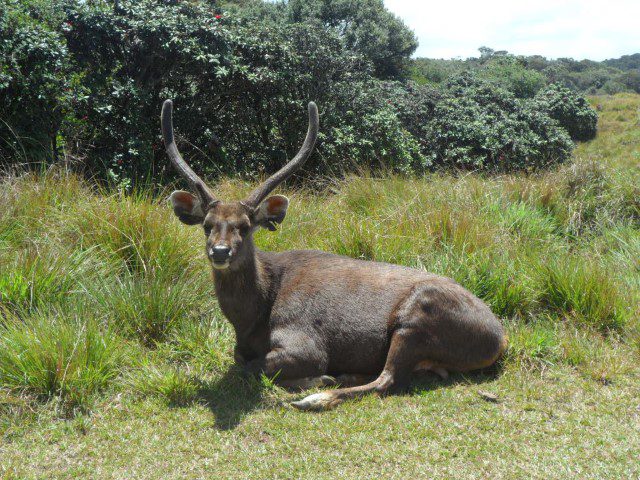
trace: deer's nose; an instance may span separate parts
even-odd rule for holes
[[[209,255],[213,261],[219,263],[226,262],[229,258],[231,254],[231,248],[227,246],[223,245],[216,245],[209,249]]]

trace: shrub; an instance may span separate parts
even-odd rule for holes
[[[390,82],[385,85],[385,97],[389,105],[393,106],[399,119],[406,130],[415,140],[418,144],[422,158],[420,167],[413,170],[421,170],[432,164],[431,148],[432,150],[430,123],[434,120],[436,107],[447,94],[441,90],[427,85],[420,85],[414,82],[408,82],[400,86],[397,82]]]
[[[52,128],[38,127],[53,139],[63,138],[84,158],[80,167],[89,175],[124,183],[164,174],[168,166],[159,136],[158,117],[161,101],[169,96],[176,99],[176,126],[188,139],[181,146],[197,170],[208,174],[272,172],[297,150],[306,128],[304,107],[311,98],[321,106],[324,134],[309,167],[325,172],[328,158],[350,159],[349,163],[338,162],[346,169],[361,164],[388,162],[409,163],[415,156],[415,141],[404,131],[393,112],[379,96],[380,92],[374,73],[392,75],[415,46],[411,32],[386,10],[379,0],[361,1],[367,12],[347,8],[338,15],[364,17],[382,26],[385,22],[371,13],[384,12],[388,35],[384,40],[395,52],[390,58],[375,47],[378,33],[365,39],[366,23],[344,36],[339,28],[329,28],[311,18],[306,21],[284,21],[273,15],[255,18],[243,9],[231,9],[227,15],[207,1],[181,2],[154,0],[92,3],[57,0],[50,8],[56,15],[43,16],[26,1],[12,6],[12,16],[47,33],[57,42],[64,64],[73,70],[61,72],[55,92],[40,92],[42,80],[27,93],[32,96],[41,95],[49,103],[33,107],[44,118],[57,118]],[[13,89],[4,88],[6,79],[0,85],[11,114],[8,119],[10,125],[30,124],[31,117],[20,109],[27,96],[16,96]],[[39,61],[44,77],[59,72],[57,64]],[[43,43],[35,33],[27,31],[27,43],[37,45]],[[59,109],[60,92],[64,92],[71,108]],[[1,52],[9,60],[15,45]],[[48,145],[39,156],[52,157]],[[17,43],[17,33],[8,32]],[[18,128],[18,137],[28,131]],[[261,7],[268,10],[281,7]]]
[[[288,20],[297,23],[304,23],[310,20],[319,22],[327,28],[336,32],[342,37],[347,48],[365,57],[373,64],[376,78],[396,78],[404,73],[409,58],[418,46],[414,33],[397,17],[386,9],[382,0],[329,1],[323,0],[288,0],[285,8],[288,15]]]
[[[327,159],[318,165],[320,174],[335,173],[339,174],[360,169],[385,170],[396,172],[423,172],[432,164],[421,147],[418,138],[413,135],[410,128],[415,128],[415,124],[410,125],[406,122],[408,115],[401,119],[398,113],[398,104],[407,98],[403,86],[397,82],[382,83],[375,81],[357,84],[344,84],[335,89],[335,97],[330,101],[334,104],[323,117],[327,124],[320,148],[322,156]]]
[[[482,46],[480,58],[471,57],[464,60],[456,59],[445,60],[439,59],[417,58],[412,63],[412,77],[417,81],[444,84],[452,77],[464,71],[471,70],[509,90],[520,98],[529,98],[546,85],[554,83],[583,94],[610,94],[620,91],[634,91],[640,93],[640,73],[636,67],[640,53],[599,62],[589,60],[576,61],[570,58],[548,59],[539,55],[525,56],[517,56],[504,51],[496,51]]]
[[[557,85],[550,85],[539,92],[536,96],[534,105],[537,110],[545,112],[552,118],[558,121],[561,126],[565,128],[573,140],[582,141],[593,139],[597,131],[597,123],[598,117],[597,113],[589,104],[585,98],[575,93],[564,87]]]
[[[455,78],[448,84],[447,94],[442,101],[436,104],[427,135],[433,162],[438,165],[455,165],[465,168],[484,168],[492,170],[509,170],[523,168],[541,167],[567,160],[571,155],[573,144],[564,130],[544,112],[527,102],[516,99],[511,93],[467,73]]]
[[[546,79],[544,75],[532,69],[527,69],[522,60],[515,57],[507,56],[501,56],[485,64],[479,72],[481,77],[494,82],[513,93],[516,98],[532,98],[546,83]]]
[[[49,28],[46,21],[39,21],[25,16],[22,11],[4,7],[0,11],[0,103],[2,110],[0,121],[0,164],[14,162],[18,159],[24,162],[54,157],[57,153],[57,135],[69,106],[71,98],[70,90],[73,79],[71,72],[67,47],[61,31]],[[31,10],[35,17],[50,19],[52,15],[47,9],[34,3]]]

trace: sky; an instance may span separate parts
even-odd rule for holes
[[[437,58],[463,58],[479,56],[478,47],[485,46],[498,50],[506,50],[513,54],[526,55],[540,54],[549,58],[570,57],[578,60],[582,59],[601,60],[640,52],[640,0],[514,0],[510,1],[498,0],[384,0],[386,7],[404,21],[415,33],[420,44],[414,56]]]

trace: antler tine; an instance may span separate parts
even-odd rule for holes
[[[200,178],[189,166],[182,157],[178,149],[174,138],[172,116],[173,104],[172,100],[166,99],[162,107],[161,119],[162,133],[166,151],[173,165],[178,171],[190,184],[200,196],[205,206],[215,200],[215,197],[206,185]]]
[[[246,199],[244,203],[254,208],[258,206],[269,193],[288,178],[305,163],[311,154],[317,139],[319,127],[319,120],[317,107],[314,102],[310,102],[308,106],[309,116],[309,125],[306,137],[301,148],[294,158],[278,171],[270,177],[252,192]]]

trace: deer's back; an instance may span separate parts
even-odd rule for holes
[[[345,372],[376,373],[382,368],[388,350],[389,332],[393,325],[395,310],[401,307],[417,285],[428,286],[446,302],[454,301],[456,305],[448,305],[455,313],[445,320],[451,324],[445,327],[454,336],[457,329],[455,323],[459,320],[463,322],[462,329],[468,328],[467,315],[475,324],[485,316],[495,319],[488,308],[483,303],[452,280],[415,269],[391,264],[359,260],[318,251],[288,251],[276,254],[269,253],[269,260],[280,273],[279,286],[271,312],[271,322],[274,327],[290,327],[297,332],[304,332],[329,353],[329,370]],[[358,354],[354,355],[356,345]]]

